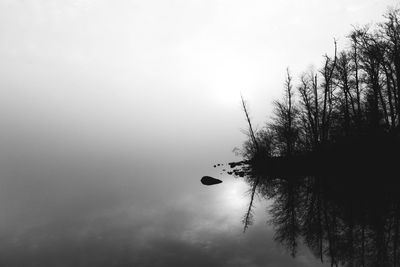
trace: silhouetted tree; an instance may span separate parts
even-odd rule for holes
[[[276,143],[277,152],[275,150],[276,154],[289,156],[296,153],[298,143],[299,133],[298,128],[299,130],[299,112],[297,107],[294,102],[294,92],[292,82],[292,77],[290,74],[289,70],[287,70],[287,75],[285,83],[285,95],[283,101],[274,101],[275,109],[275,116],[272,123],[269,124],[268,127],[273,132]]]
[[[257,132],[253,130],[246,105],[242,97],[243,107],[249,127],[248,134],[249,138],[242,151],[243,161],[230,164],[233,175],[244,177],[251,186],[250,204],[243,220],[245,230],[253,220],[253,200],[257,193],[274,200],[270,212],[272,217],[270,222],[276,230],[275,239],[283,244],[295,257],[299,242],[303,241],[320,260],[330,262],[332,266],[399,266],[400,220],[400,191],[396,183],[399,175],[397,162],[400,149],[400,9],[391,9],[384,15],[385,21],[369,27],[354,28],[348,36],[349,48],[338,52],[336,42],[333,56],[325,55],[325,62],[319,72],[309,71],[301,76],[297,86],[288,69],[286,75],[283,100],[274,101],[274,115],[264,128]]]

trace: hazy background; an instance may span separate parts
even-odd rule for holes
[[[240,106],[240,92],[248,100],[254,123],[260,127],[269,115],[272,101],[280,95],[287,66],[296,77],[312,64],[320,66],[324,53],[333,53],[333,37],[338,39],[340,48],[346,45],[345,35],[356,25],[380,21],[388,5],[394,5],[397,1],[352,0],[328,1],[315,0],[267,1],[111,1],[89,0],[64,1],[0,0],[0,266],[266,266],[319,266],[306,249],[294,260],[272,241],[273,232],[266,223],[266,201],[259,203],[256,215],[256,223],[243,235],[241,221],[248,201],[246,185],[242,181],[219,175],[212,165],[239,159],[231,152],[234,147],[240,147],[245,138],[241,131],[247,127]],[[212,175],[225,181],[213,187],[202,186],[199,181],[202,175]]]

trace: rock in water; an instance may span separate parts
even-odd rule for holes
[[[222,181],[218,179],[208,176],[203,176],[201,179],[201,183],[205,185],[212,185],[222,183]]]

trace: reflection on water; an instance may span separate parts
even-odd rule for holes
[[[302,157],[282,158],[265,157],[231,164],[232,169],[231,174],[243,177],[253,189],[250,204],[244,218],[245,230],[252,221],[252,209],[254,194],[258,194],[273,201],[270,210],[271,219],[270,223],[275,227],[275,239],[287,248],[294,257],[300,243],[305,243],[322,262],[330,262],[332,266],[398,266],[400,261],[399,257],[400,203],[400,189],[397,184],[396,165],[394,160],[390,161],[388,150],[378,152],[380,145],[374,150],[375,155],[369,163],[374,166],[359,165],[372,156],[364,151],[351,161],[357,168],[352,171],[341,168],[342,161],[350,161],[346,155],[340,156],[331,151],[320,157],[306,156]],[[332,167],[316,174],[312,171],[321,168],[327,160]],[[356,169],[360,170],[360,175],[355,174]],[[370,174],[362,170],[369,169]],[[385,175],[378,175],[379,170]],[[298,171],[292,166],[299,167]]]
[[[253,221],[252,209],[255,195],[259,194],[272,201],[270,212],[272,225],[276,228],[275,239],[282,244],[295,256],[300,242],[305,243],[321,261],[328,262],[333,266],[399,266],[399,245],[400,189],[397,183],[399,177],[400,119],[400,62],[399,58],[400,32],[400,9],[390,9],[384,16],[384,22],[377,24],[374,32],[370,31],[370,26],[355,29],[349,34],[350,48],[339,51],[334,41],[334,55],[325,57],[324,64],[317,72],[311,71],[302,75],[299,84],[295,84],[289,69],[286,74],[283,99],[275,101],[271,119],[266,122],[265,127],[258,131],[253,130],[246,102],[242,99],[243,110],[248,126],[247,132],[248,138],[241,151],[244,161],[230,164],[232,169],[228,173],[244,178],[249,184],[252,191],[250,203],[243,220],[245,230]],[[396,73],[390,70],[395,66]]]

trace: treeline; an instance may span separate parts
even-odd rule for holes
[[[271,155],[294,155],[314,150],[324,144],[332,142],[343,137],[356,135],[381,133],[394,134],[399,132],[400,102],[400,9],[392,9],[384,15],[384,21],[373,25],[355,28],[347,36],[348,48],[338,52],[336,41],[334,43],[334,52],[332,56],[324,55],[324,65],[317,71],[309,70],[302,74],[298,83],[294,84],[292,75],[288,70],[284,88],[285,94],[283,99],[275,102],[274,116],[264,129],[255,134],[258,143],[262,145],[263,151]],[[253,154],[255,147],[253,140],[250,140],[247,147],[248,153]]]
[[[251,187],[251,200],[243,220],[245,230],[253,221],[252,211],[254,198],[257,193],[272,200],[270,222],[276,230],[275,239],[285,245],[294,257],[297,251],[299,241],[306,244],[321,261],[328,261],[333,266],[400,266],[400,189],[397,184],[398,176],[397,158],[400,145],[400,9],[391,9],[384,16],[383,22],[353,29],[347,36],[348,48],[338,52],[335,40],[333,56],[324,55],[324,63],[318,71],[310,70],[301,75],[299,81],[295,84],[292,74],[287,70],[284,91],[284,98],[274,102],[274,115],[264,128],[258,131],[253,131],[245,102],[242,102],[249,128],[249,139],[245,144],[242,152],[244,161],[229,164],[232,169],[227,173],[245,178]],[[326,171],[311,171],[322,167]],[[300,168],[304,173],[295,173]],[[357,171],[364,168],[364,172]],[[379,170],[386,169],[386,173]]]

